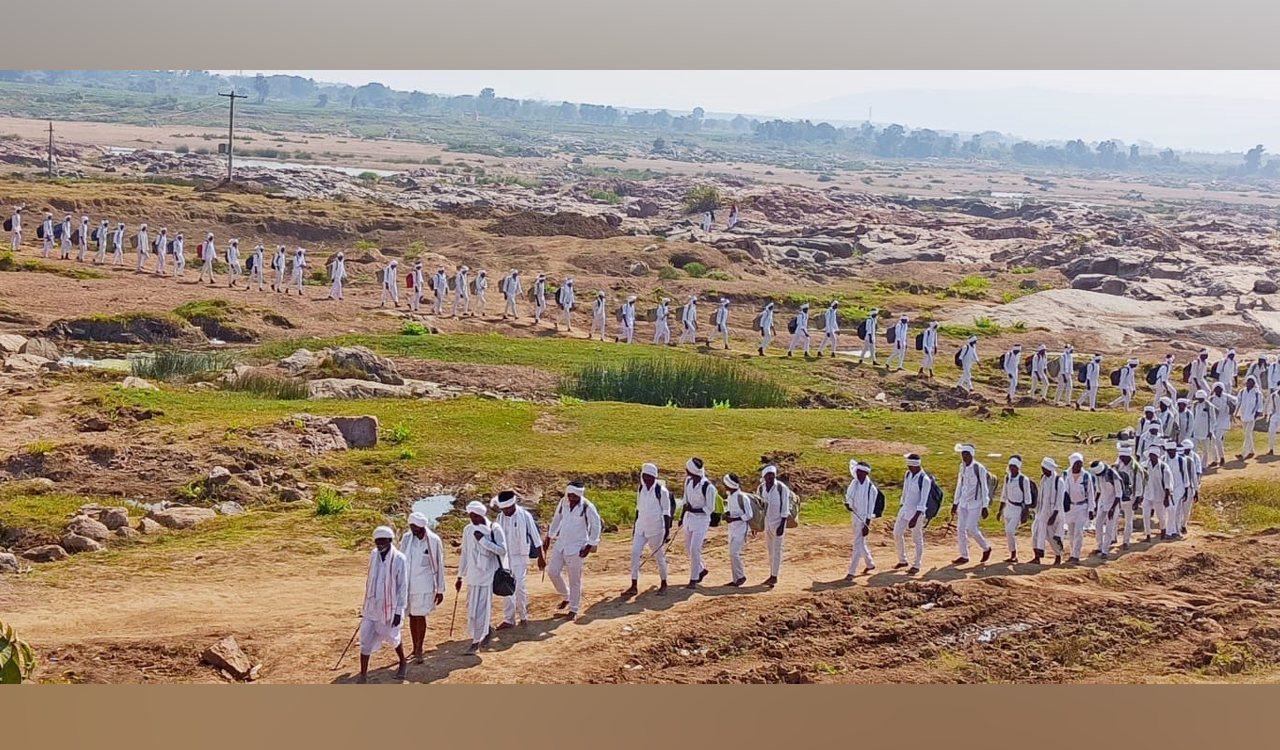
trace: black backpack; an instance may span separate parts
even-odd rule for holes
[[[12,231],[13,225],[12,218],[7,218],[4,220],[3,227],[4,231]]]
[[[963,348],[958,350],[954,356],[954,363],[956,367],[962,367],[961,356],[964,350]]]
[[[885,509],[886,499],[884,492],[877,487],[877,494],[874,505],[873,515],[877,518],[882,517]]]
[[[1221,361],[1213,363],[1210,371],[1210,375],[1214,380],[1218,380],[1220,377],[1221,365]]]
[[[857,334],[860,339],[865,339],[867,331],[867,321],[863,320],[858,323],[857,330]]]
[[[1110,381],[1112,386],[1119,386],[1121,379],[1121,370],[1113,370],[1110,375]]]
[[[793,317],[789,321],[787,325],[787,329],[789,333],[793,334],[797,331],[798,327],[798,318]]]
[[[38,239],[43,239],[45,235],[44,232],[44,227],[43,223],[37,225],[36,235]]]
[[[539,556],[540,548],[533,536],[529,536],[528,539],[530,544],[529,553],[529,559],[537,559]],[[540,536],[541,530],[536,521],[530,514],[534,529]]]
[[[1155,385],[1158,380],[1159,367],[1153,366],[1148,368],[1145,375],[1145,379],[1148,385]]]
[[[924,333],[922,332],[916,335],[915,340],[915,349],[918,351],[924,351]]]
[[[499,568],[494,572],[492,584],[494,594],[503,597],[508,597],[514,595],[516,588],[516,582],[514,576],[508,568],[502,566],[500,561]],[[496,542],[496,537],[491,529],[491,541]]]
[[[931,485],[926,502],[925,516],[926,524],[934,518],[939,512],[943,504],[945,497],[944,493],[936,479],[928,473],[922,470],[921,474],[930,481]],[[925,480],[921,479],[919,480],[921,483]]]
[[[61,223],[54,225],[53,232],[54,238],[60,240],[63,234],[63,227]]]
[[[1086,364],[1079,366],[1076,372],[1078,380],[1083,383],[1087,381],[1087,370],[1088,366]]]
[[[895,344],[897,341],[896,325],[890,327],[886,329],[886,339],[887,343],[891,344]]]

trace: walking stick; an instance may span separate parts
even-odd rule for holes
[[[454,627],[456,622],[456,615],[458,603],[458,599],[460,598],[460,593],[455,595],[455,603],[451,619],[451,624],[449,634],[450,639],[454,631]]]
[[[334,671],[338,669],[347,652],[358,634],[360,629],[360,625],[357,625],[357,627],[346,647],[340,656],[339,660],[335,664],[331,671]]]

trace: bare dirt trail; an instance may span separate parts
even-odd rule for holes
[[[879,669],[876,642],[836,645],[831,632],[810,633],[795,653],[768,643],[825,622],[824,628],[872,627],[877,617],[914,619],[930,600],[960,618],[943,631],[961,639],[964,629],[1006,610],[1018,622],[1039,617],[1075,622],[1088,608],[1112,602],[1115,617],[1141,611],[1148,622],[1185,610],[1198,594],[1182,591],[1161,573],[1207,554],[1222,562],[1221,577],[1241,581],[1259,560],[1280,559],[1280,538],[1198,534],[1179,544],[1139,544],[1106,564],[1092,557],[1079,566],[1053,568],[997,563],[1005,554],[1003,539],[994,539],[993,562],[954,567],[955,535],[939,520],[929,532],[924,572],[912,582],[892,568],[895,558],[885,519],[877,523],[871,545],[880,569],[845,585],[850,536],[847,526],[802,526],[790,533],[781,583],[771,591],[758,585],[768,571],[762,540],[748,542],[748,586],[738,590],[719,587],[728,576],[726,537],[717,532],[708,543],[709,587],[693,593],[680,587],[689,569],[682,541],[672,542],[670,590],[665,598],[655,595],[656,569],[651,561],[642,569],[641,596],[628,602],[616,597],[629,583],[627,535],[611,537],[588,563],[583,616],[576,624],[553,618],[559,597],[535,572],[530,580],[532,624],[496,634],[494,647],[477,658],[464,656],[465,604],[451,640],[448,633],[454,592],[428,621],[428,662],[409,669],[409,682],[738,681],[812,681],[811,665],[860,658],[866,667],[842,678],[866,681],[966,678],[939,672],[935,656],[925,668],[898,652]],[[149,553],[137,566],[80,566],[52,578],[8,578],[0,583],[6,618],[45,656],[40,674],[93,681],[214,681],[218,675],[197,664],[200,650],[224,635],[234,634],[263,667],[261,679],[271,682],[349,681],[358,660],[349,654],[342,670],[329,671],[357,623],[368,553],[327,552],[322,539],[313,544],[294,540],[226,550],[213,547]],[[1015,674],[1023,679],[1172,679],[1181,673],[1170,655],[1154,673],[1131,658],[1113,660],[1107,670]],[[374,682],[393,681],[394,655],[385,650],[374,657]],[[1262,623],[1280,615],[1273,599],[1250,617]],[[706,651],[717,644],[722,651],[712,663]],[[1164,653],[1153,648],[1141,653],[1145,661]],[[739,642],[766,643],[765,649],[742,648]],[[1253,464],[1248,475],[1275,472]],[[449,549],[450,583],[457,552]],[[1176,648],[1192,649],[1191,639]]]

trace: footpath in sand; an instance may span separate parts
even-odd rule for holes
[[[871,546],[880,569],[846,585],[850,528],[803,526],[789,533],[781,583],[771,591],[758,585],[768,572],[762,539],[748,542],[748,585],[739,590],[719,586],[728,578],[726,539],[716,532],[708,544],[709,587],[686,591],[687,561],[681,540],[672,542],[670,591],[659,598],[654,563],[643,566],[640,597],[626,602],[617,597],[629,582],[627,535],[608,536],[586,568],[583,616],[573,624],[553,617],[559,598],[535,568],[530,574],[531,624],[495,634],[493,647],[477,657],[465,657],[465,605],[451,639],[449,631],[454,592],[428,620],[426,663],[409,667],[408,682],[742,682],[1083,681],[1272,680],[1280,653],[1280,533],[1208,534],[1193,530],[1189,539],[1174,543],[1137,543],[1107,563],[1091,557],[1081,565],[1052,568],[998,562],[1006,553],[1003,538],[992,535],[992,562],[952,567],[956,539],[943,514],[930,530],[923,574],[910,581],[896,570],[888,519],[877,522]],[[8,619],[41,653],[40,678],[116,682],[217,681],[218,673],[197,663],[203,649],[225,635],[234,635],[261,667],[262,682],[350,682],[359,661],[354,647],[338,670],[330,670],[358,622],[367,553],[326,551],[318,544],[288,541],[227,550],[214,548],[154,553],[146,567],[126,573],[103,565],[41,584],[21,578],[0,582]],[[393,682],[394,655],[385,650],[372,657],[371,681]],[[1274,465],[1255,465],[1229,476],[1274,474]],[[447,552],[450,586],[458,552]]]

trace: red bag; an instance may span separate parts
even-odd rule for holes
[[[406,287],[412,289],[414,286],[414,276],[413,272],[406,273]]]

